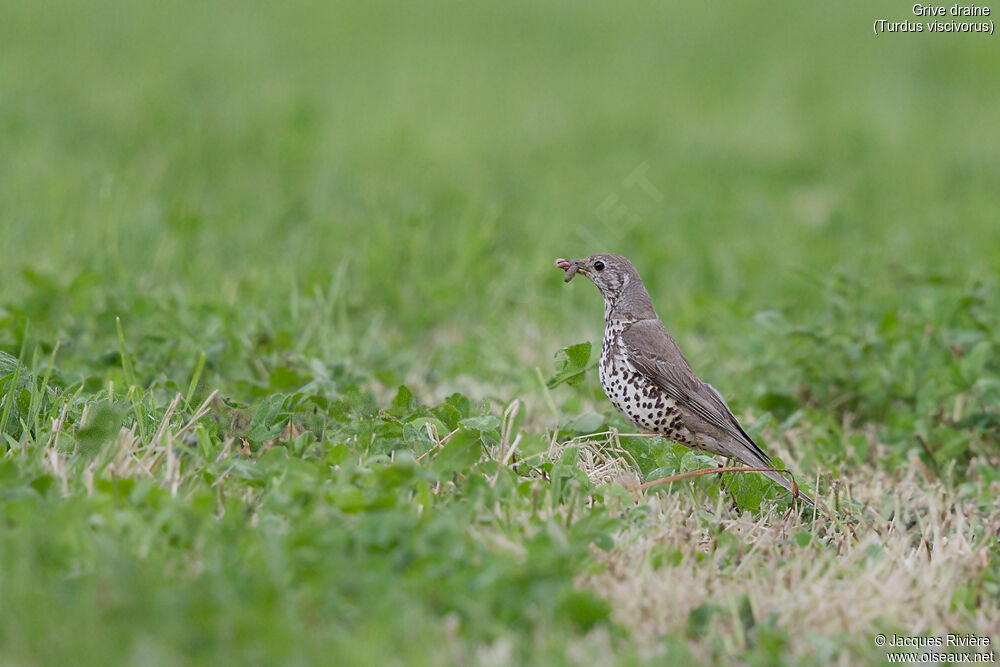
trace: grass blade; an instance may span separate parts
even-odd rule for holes
[[[126,381],[133,386],[137,384],[133,365],[130,357],[127,351],[122,325],[120,317],[116,317],[116,327],[122,366]]]
[[[190,384],[185,399],[185,409],[190,412],[191,402],[205,365],[206,360],[206,356],[205,352],[202,352],[197,363],[191,379]]]

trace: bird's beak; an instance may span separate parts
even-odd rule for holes
[[[565,276],[564,281],[569,282],[579,270],[587,274],[587,270],[583,268],[583,264],[581,260],[568,260],[560,258],[555,261],[554,266],[565,271]]]

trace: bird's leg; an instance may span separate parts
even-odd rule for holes
[[[742,473],[755,472],[776,472],[790,474],[789,470],[783,469],[756,467],[736,467],[732,468],[707,468],[690,471],[654,480],[643,484],[638,487],[641,492],[659,485],[666,484],[681,480],[703,475],[720,474],[728,472],[738,472]]]

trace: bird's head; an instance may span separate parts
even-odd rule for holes
[[[623,256],[606,253],[600,253],[578,260],[571,260],[559,259],[555,260],[555,267],[565,270],[565,281],[569,282],[577,273],[581,273],[591,280],[600,291],[609,307],[613,308],[627,291],[630,285],[636,286],[640,291],[645,292],[640,278],[634,266]]]

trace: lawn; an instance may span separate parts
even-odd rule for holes
[[[886,2],[651,5],[637,2],[197,2],[151,3],[12,0],[0,15],[0,664],[809,664],[885,662],[875,636],[971,634],[1000,642],[1000,52],[989,34],[871,34],[874,19],[911,20],[910,8]],[[746,428],[830,510],[813,514],[759,475],[713,475],[639,491],[639,483],[715,463],[659,438],[638,437],[602,394],[594,365],[603,327],[601,297],[584,279],[565,285],[553,259],[619,251],[637,264],[660,315],[702,377],[720,389]]]

